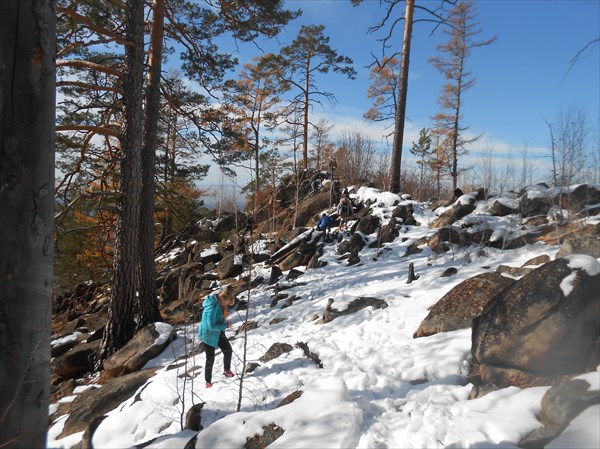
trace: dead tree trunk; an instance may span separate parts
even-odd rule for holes
[[[391,176],[391,192],[396,193],[400,193],[400,185],[402,150],[407,97],[410,50],[412,33],[414,6],[414,0],[406,0],[405,25],[402,51],[401,58],[401,67],[399,79],[399,89],[397,107],[395,118],[394,135],[390,176]]]

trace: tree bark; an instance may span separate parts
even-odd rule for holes
[[[52,306],[54,185],[55,113],[55,91],[56,17],[53,0],[1,0],[0,6],[0,323],[0,447],[46,447],[50,382],[50,325]]]
[[[135,329],[134,316],[134,304],[136,292],[136,275],[139,243],[138,239],[140,215],[141,179],[141,138],[143,131],[143,64],[144,48],[143,44],[144,0],[130,0],[127,4],[127,40],[136,44],[125,48],[126,64],[126,73],[124,79],[124,89],[125,127],[122,139],[122,158],[120,178],[122,192],[117,224],[111,288],[111,297],[107,323],[97,358],[97,365],[122,347],[132,338]]]
[[[162,321],[160,313],[156,291],[156,276],[154,258],[154,206],[155,184],[155,167],[157,140],[157,133],[160,102],[160,78],[161,74],[164,26],[164,0],[153,0],[153,19],[151,37],[146,105],[145,132],[144,145],[142,149],[142,184],[140,218],[140,284],[139,299],[140,303],[139,316],[137,323],[138,330],[153,322]]]
[[[310,57],[306,63],[306,76],[304,90],[303,125],[303,141],[302,145],[303,163],[303,169],[307,171],[308,165],[308,147],[309,105],[310,74]]]
[[[401,68],[399,78],[399,88],[397,108],[395,118],[394,137],[392,151],[392,158],[390,174],[391,180],[391,192],[396,193],[400,193],[400,182],[403,139],[407,98],[409,65],[410,51],[412,33],[414,6],[414,0],[406,0],[405,21],[405,25],[402,52]]]

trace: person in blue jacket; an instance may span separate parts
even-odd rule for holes
[[[198,332],[198,336],[204,347],[206,355],[205,374],[206,388],[212,387],[212,373],[215,356],[215,350],[217,346],[223,351],[224,376],[233,378],[234,374],[231,370],[232,348],[223,330],[233,327],[231,323],[227,322],[228,310],[228,305],[233,305],[234,299],[232,294],[228,290],[223,290],[218,293],[214,293],[206,296],[202,304],[203,308],[201,321]]]
[[[323,213],[317,226],[317,230],[321,231],[325,231],[325,235],[329,234],[329,229],[332,225],[333,224],[333,220],[325,213]]]

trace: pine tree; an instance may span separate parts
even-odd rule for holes
[[[329,44],[329,38],[324,33],[324,25],[311,25],[309,26],[302,26],[297,36],[291,44],[282,48],[278,56],[273,56],[270,61],[281,81],[297,93],[291,101],[288,113],[288,122],[297,124],[302,127],[302,169],[308,168],[309,113],[312,104],[316,103],[321,104],[321,98],[327,99],[332,105],[335,101],[334,94],[319,89],[315,78],[317,74],[325,74],[331,71],[345,75],[350,79],[354,79],[356,75],[352,59],[338,54]]]
[[[424,128],[420,131],[418,143],[413,142],[413,145],[410,150],[411,153],[418,158],[417,163],[419,166],[419,177],[418,196],[422,201],[423,186],[424,176],[426,168],[430,165],[432,152],[431,147],[432,140],[428,128]]]

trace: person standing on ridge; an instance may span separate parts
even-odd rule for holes
[[[226,320],[229,313],[227,307],[233,305],[234,299],[232,294],[227,290],[223,290],[216,294],[214,293],[205,297],[202,305],[203,309],[201,321],[198,332],[198,336],[204,347],[206,355],[205,374],[206,388],[212,387],[212,373],[215,356],[215,350],[218,346],[223,352],[224,377],[233,377],[234,373],[231,371],[232,347],[224,332],[226,328],[231,328],[233,325]]]

